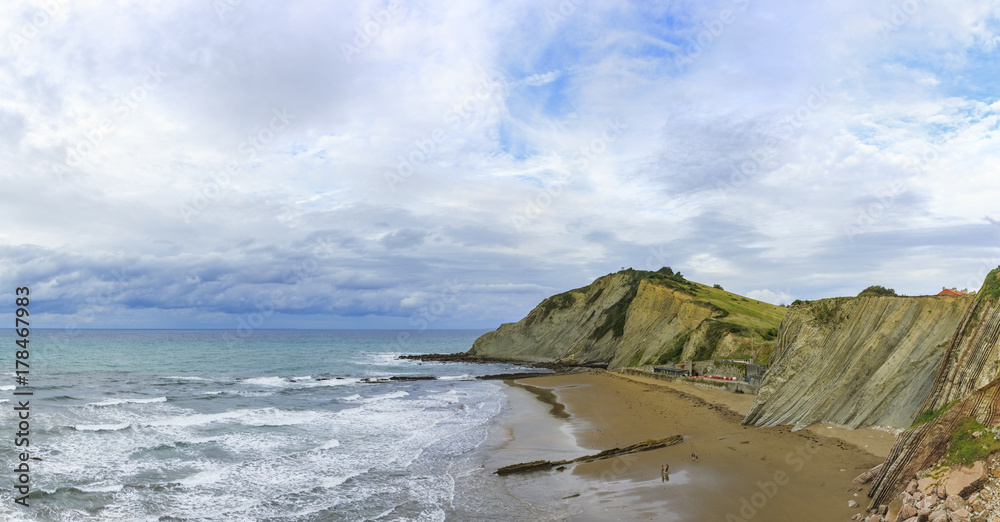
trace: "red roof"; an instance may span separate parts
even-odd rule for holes
[[[937,294],[938,295],[959,296],[964,295],[963,293],[959,292],[955,289],[948,289],[946,288]]]

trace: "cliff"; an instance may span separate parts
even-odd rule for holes
[[[796,430],[817,422],[827,422],[855,428],[883,426],[901,429],[908,427],[917,415],[942,363],[948,343],[972,299],[964,297],[929,296],[919,297],[866,296],[851,298],[832,298],[793,306],[783,318],[771,363],[754,403],[742,423],[760,428],[793,423]]]
[[[582,364],[608,364],[611,369],[644,364],[660,364],[670,361],[695,360],[738,353],[775,335],[784,308],[753,300],[686,280],[668,268],[655,272],[626,270],[597,279],[590,285],[550,297],[541,303],[519,322],[505,324],[477,339],[468,354],[472,357],[512,359],[534,362],[558,362]]]
[[[951,436],[959,422],[970,417],[987,426],[994,426],[1000,423],[1000,304],[1000,268],[990,273],[955,331],[930,390],[920,409],[922,413],[912,427],[898,436],[869,494],[873,499],[872,505],[883,504],[902,489],[905,483],[917,472],[933,465],[942,459],[948,450]]]

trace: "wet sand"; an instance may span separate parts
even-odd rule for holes
[[[488,470],[519,462],[570,458],[678,433],[686,438],[682,445],[573,466],[563,470],[502,478],[508,491],[519,499],[544,508],[554,520],[711,520],[730,521],[847,520],[861,509],[848,509],[848,500],[855,499],[863,509],[867,504],[866,491],[849,492],[854,477],[880,463],[892,442],[893,434],[873,429],[851,430],[820,425],[792,433],[788,427],[758,429],[738,424],[755,397],[691,385],[604,372],[519,379],[508,390],[513,413],[506,420],[507,442],[485,462]],[[660,465],[670,465],[669,482],[661,481]],[[691,459],[692,452],[700,454],[697,463]]]

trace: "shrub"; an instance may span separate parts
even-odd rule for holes
[[[721,290],[724,290],[722,286],[719,284],[717,283],[713,285],[713,289],[714,288]]]
[[[938,410],[930,409],[926,410],[918,415],[909,428],[912,428],[925,423],[930,422],[936,419],[957,401],[952,401],[936,409]]]
[[[883,287],[879,285],[873,285],[861,291],[858,295],[858,297],[865,296],[897,296],[896,292],[892,289]]]
[[[960,420],[951,434],[950,441],[946,455],[946,463],[954,464],[970,465],[976,461],[985,460],[991,453],[1000,449],[1000,443],[989,429],[972,417],[967,417]],[[979,437],[974,436],[975,431],[980,433]]]

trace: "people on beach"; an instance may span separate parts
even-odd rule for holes
[[[694,452],[691,454],[692,460],[693,461],[698,461],[699,459],[698,453]]]
[[[667,465],[661,465],[661,481],[665,483],[668,479],[669,470],[669,466]]]

